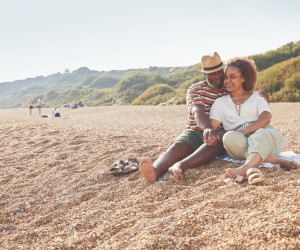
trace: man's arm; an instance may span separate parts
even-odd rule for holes
[[[191,112],[194,117],[196,121],[198,126],[203,130],[203,138],[205,143],[209,146],[215,146],[217,143],[217,141],[219,138],[216,131],[212,126],[210,122],[208,117],[206,117],[204,108],[203,107],[199,105],[194,105],[191,111]]]

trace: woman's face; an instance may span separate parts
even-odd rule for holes
[[[233,92],[243,90],[243,85],[244,81],[238,68],[233,66],[231,66],[226,69],[224,79],[224,85],[226,88],[228,92]]]

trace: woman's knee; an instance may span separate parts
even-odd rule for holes
[[[225,133],[222,140],[223,140],[224,147],[226,145],[230,145],[234,144],[239,143],[239,142],[241,138],[241,137],[245,137],[239,132],[233,131],[229,131]]]

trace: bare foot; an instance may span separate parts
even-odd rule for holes
[[[298,169],[299,168],[299,164],[297,162],[293,161],[289,161],[281,159],[280,159],[279,163],[281,167],[289,171],[292,170]]]
[[[155,172],[153,165],[151,161],[150,157],[147,157],[141,160],[139,165],[140,171],[147,182],[155,182],[157,178]]]
[[[235,169],[229,168],[231,169],[226,169],[226,172],[234,181],[239,174],[241,176],[244,177],[248,176],[246,175],[248,168],[245,168],[244,165],[240,167]]]
[[[178,180],[182,180],[183,178],[183,173],[182,168],[181,170],[177,164],[174,164],[173,166],[168,169],[168,171],[169,173],[174,175]]]

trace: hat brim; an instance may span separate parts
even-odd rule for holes
[[[202,65],[201,65],[196,69],[200,72],[205,73],[212,73],[220,70],[225,68],[226,67],[226,63],[223,61],[222,61],[223,63],[224,64],[219,67],[215,69],[211,70],[206,70],[202,69]]]

